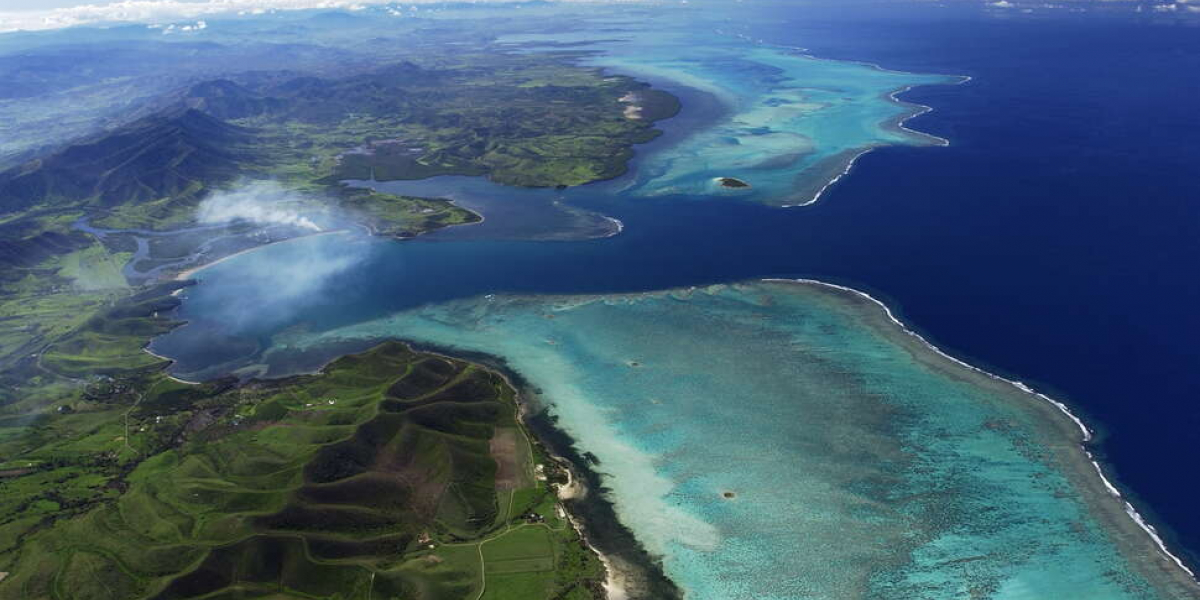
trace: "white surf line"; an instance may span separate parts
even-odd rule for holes
[[[176,274],[172,279],[176,281],[184,281],[192,278],[196,274],[209,268],[244,255],[269,247],[317,237],[348,233],[348,229],[335,229],[296,236],[267,242],[262,244],[254,245],[205,263],[188,268]],[[180,288],[171,294],[175,295],[184,288]]]
[[[923,85],[938,85],[936,84],[914,84],[893,91],[888,94],[888,98],[896,104],[912,108],[914,112],[897,121],[895,126],[900,129],[922,138],[934,140],[935,145],[942,147],[947,147],[952,144],[948,139],[911,128],[906,125],[908,121],[919,116],[933,112],[933,107],[903,100],[897,96]],[[814,204],[820,200],[826,192],[846,176],[850,174],[859,159],[870,152],[891,144],[882,143],[864,148],[849,160],[843,170],[823,185],[812,198],[802,203],[783,205],[782,208],[788,208],[808,206]],[[954,85],[960,85],[972,80],[968,75],[962,80]],[[866,63],[860,63],[870,66],[886,71],[880,67]],[[815,60],[825,60],[808,55],[804,55]]]
[[[583,499],[589,491],[583,483],[577,479],[572,462],[556,453],[547,445],[542,446],[550,461],[562,468],[567,477],[567,482],[554,491],[558,502],[556,506],[560,507],[568,526],[573,528],[581,541],[598,557],[605,569],[605,580],[603,584],[608,600],[628,600],[628,594],[621,580],[621,575],[612,558],[597,548],[589,537],[583,519],[574,514],[564,502],[571,499]],[[484,365],[485,369],[501,377],[509,387],[517,392],[514,399],[517,410],[517,429],[523,434],[533,457],[533,440],[530,436],[526,419],[530,405],[530,401],[504,371]],[[464,359],[426,349],[426,353],[455,361],[463,361]],[[479,542],[482,562],[482,545],[486,540]],[[568,436],[572,444],[576,443],[575,439]],[[548,528],[554,531],[560,531],[548,526],[542,523]],[[411,349],[411,343],[403,342]],[[510,496],[510,519],[512,496]],[[492,298],[493,294],[489,294],[485,298]]]
[[[914,112],[894,123],[897,128],[922,138],[934,140],[935,146],[948,147],[951,143],[949,139],[911,128],[906,125],[909,120],[933,112],[933,108],[927,105],[906,101],[897,96],[908,92],[917,87],[930,84],[912,84],[888,93],[889,100],[898,105],[912,108]],[[966,77],[952,85],[963,85],[972,78],[968,76],[962,76]]]
[[[948,84],[913,84],[900,89],[894,90],[888,94],[889,100],[898,105],[912,108],[912,113],[898,120],[895,124],[897,128],[922,138],[933,140],[936,146],[943,147],[949,147],[951,143],[949,139],[911,128],[906,125],[909,120],[933,112],[933,107],[903,100],[897,96],[915,88],[927,85],[950,85]],[[801,203],[785,205],[781,208],[805,207],[814,204],[832,187],[851,172],[859,159],[863,156],[879,148],[893,145],[885,143],[881,143],[864,148],[848,161],[843,171],[830,180],[810,199]],[[859,64],[872,67],[885,72],[910,74],[905,72],[891,71],[870,63],[856,62]],[[962,85],[971,80],[971,76],[960,76],[963,78],[952,85]],[[804,54],[803,56],[815,60],[831,60]],[[853,63],[857,61],[844,61]]]
[[[859,158],[877,148],[875,147],[869,147],[863,149],[850,159],[841,172],[828,181],[807,201],[795,204],[782,205],[781,208],[792,208],[809,206],[814,204],[819,201],[826,192],[846,176],[850,174]]]
[[[964,75],[948,75],[929,73],[914,73],[910,71],[903,71],[884,67],[879,64],[861,60],[821,57],[817,56],[808,48],[768,42],[761,40],[753,40],[747,36],[738,34],[738,37],[759,45],[776,47],[792,51],[800,55],[813,60],[839,62],[866,66],[884,73],[907,75],[919,75],[949,77],[957,77],[961,79],[952,85],[964,84],[972,80],[972,76]],[[915,84],[909,87],[928,85],[948,85],[950,84],[933,83],[929,84]]]
[[[774,43],[753,39],[743,34],[733,34],[738,38],[757,45],[772,47],[790,51],[802,57],[817,61],[838,62],[861,65],[885,73],[905,75],[926,75],[958,78],[957,82],[913,84],[890,92],[887,96],[889,100],[898,105],[911,108],[914,112],[896,121],[895,126],[899,129],[922,138],[933,140],[939,147],[947,147],[951,145],[951,140],[912,128],[905,125],[912,119],[933,112],[933,107],[900,99],[898,96],[918,87],[930,85],[962,85],[974,80],[970,75],[949,75],[921,74],[885,68],[879,64],[858,60],[826,58],[817,56],[806,48]],[[850,173],[858,159],[871,151],[890,144],[882,144],[865,148],[849,160],[843,171],[829,181],[809,200],[801,203],[784,205],[780,208],[804,207],[814,204],[832,187],[844,177]]]
[[[178,383],[191,386],[198,386],[202,384],[202,382],[191,381],[179,378],[163,370],[163,375],[169,379]],[[152,351],[148,344],[142,348],[142,351],[153,357],[167,362],[171,365],[175,364],[175,360],[158,354]],[[185,323],[179,327],[186,325],[186,321]]]
[[[790,51],[805,58],[818,61],[847,63],[865,66],[878,71],[891,74],[920,76],[955,77],[960,79],[952,83],[928,83],[914,84],[892,93],[892,95],[903,93],[917,87],[929,85],[962,85],[974,80],[970,75],[949,75],[930,73],[917,73],[886,68],[879,64],[861,60],[821,57],[814,54],[810,49],[802,47],[756,40],[742,34],[736,34],[734,36],[757,45],[773,47]],[[892,98],[901,104],[933,110],[932,107]],[[938,137],[919,131],[912,132],[932,137]]]
[[[625,226],[621,220],[607,215],[600,215],[607,221],[614,225],[615,230],[603,237],[607,238],[617,236],[623,232]]]
[[[854,294],[870,301],[882,308],[889,320],[933,352],[961,366],[995,380],[1007,383],[1024,392],[1039,398],[1053,405],[1076,424],[1082,433],[1084,443],[1089,442],[1093,437],[1091,431],[1080,418],[1073,414],[1065,404],[1035,390],[1023,382],[1002,377],[970,364],[947,353],[907,326],[904,322],[897,318],[885,303],[862,291],[846,286],[810,279],[767,278],[762,280],[768,282],[799,283],[827,287]],[[1125,512],[1139,527],[1149,535],[1161,552],[1171,560],[1194,580],[1197,575],[1180,558],[1169,550],[1164,541],[1153,526],[1147,522],[1104,473],[1102,467],[1090,452],[1081,444],[1081,448],[1097,472],[1109,493],[1124,504]]]

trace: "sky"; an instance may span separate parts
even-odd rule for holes
[[[193,19],[224,13],[256,13],[274,9],[337,8],[353,8],[371,4],[391,4],[398,0],[91,0],[89,4],[86,0],[0,0],[0,32],[17,30],[52,29],[72,26],[116,21],[158,23],[168,23],[174,20]],[[1200,0],[1124,0],[1132,4],[1151,4],[1155,10],[1177,9],[1181,12],[1200,12]],[[1033,4],[1040,4],[1040,0],[944,0],[951,2],[978,2],[1001,8],[1012,8]],[[414,4],[435,2],[440,0],[399,0],[400,4]],[[1066,5],[1077,6],[1089,0],[1066,0]],[[626,0],[569,0],[579,2],[630,1]],[[1119,2],[1122,0],[1092,0],[1100,2]]]
[[[3,9],[17,11],[60,8],[74,6],[79,4],[78,0],[6,0],[2,3]]]
[[[21,29],[51,29],[86,24],[118,21],[135,22],[168,22],[178,19],[189,19],[225,13],[251,13],[274,9],[351,8],[365,5],[391,3],[392,0],[95,0],[87,4],[74,0],[0,0],[0,32]],[[426,3],[434,0],[403,0],[403,4]]]

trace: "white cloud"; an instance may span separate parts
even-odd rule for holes
[[[227,14],[259,14],[279,10],[322,9],[338,9],[357,10],[373,4],[394,4],[393,0],[147,0],[121,0],[105,4],[88,4],[71,7],[37,11],[0,12],[0,32],[19,30],[53,29],[81,25],[116,22],[154,23],[196,19],[210,15]],[[435,0],[415,0],[417,2],[431,2]],[[411,4],[414,0],[405,0],[404,4]]]
[[[197,216],[199,222],[212,224],[244,221],[262,225],[286,225],[313,231],[322,231],[320,227],[299,211],[297,205],[305,200],[276,183],[268,181],[257,181],[238,186],[233,191],[219,192],[200,203]]]
[[[180,32],[197,32],[207,28],[207,23],[203,20],[199,20],[194,23],[186,24],[167,24],[169,25],[154,24],[147,26],[152,29],[161,29],[164,35]]]
[[[1016,5],[1006,0],[999,0],[989,4],[989,6],[1006,9],[1008,8],[1012,8]]]

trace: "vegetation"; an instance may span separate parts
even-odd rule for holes
[[[260,73],[199,83],[168,108],[116,129],[82,139],[59,151],[0,173],[0,214],[12,220],[35,208],[39,215],[67,209],[104,209],[110,216],[134,205],[141,226],[155,226],[190,215],[197,199],[240,178],[278,178],[297,188],[320,189],[339,199],[336,182],[343,179],[411,179],[443,174],[487,175],[502,183],[530,186],[576,185],[621,174],[633,146],[656,137],[653,121],[673,114],[679,108],[674,98],[625,77],[605,76],[600,70],[579,68],[562,56],[477,54],[449,63],[431,58],[429,66],[405,62],[335,80],[284,73]]]
[[[137,269],[178,264],[201,247],[209,260],[245,248],[245,242],[213,246],[209,236],[142,239],[133,234],[92,236],[74,226],[82,217],[103,228],[165,230],[189,224],[201,199],[246,179],[272,179],[303,193],[309,208],[361,223],[377,234],[405,238],[443,227],[477,221],[479,217],[444,200],[404,197],[341,185],[340,180],[417,178],[441,174],[485,175],[512,185],[567,186],[620,175],[634,145],[657,136],[653,123],[678,111],[676,99],[633,80],[574,65],[572,55],[520,55],[477,50],[454,59],[437,53],[339,78],[306,76],[292,72],[262,71],[198,83],[164,101],[166,107],[115,129],[88,137],[0,173],[0,381],[11,381],[14,369],[46,379],[44,371],[28,369],[31,360],[59,375],[74,377],[101,363],[139,366],[153,362],[133,344],[108,357],[89,350],[97,336],[109,335],[97,322],[114,303],[132,294],[122,268],[139,242],[149,244],[149,255],[140,257]],[[0,403],[13,400],[0,385]]]
[[[478,216],[465,210],[446,210],[444,201],[388,194],[365,188],[345,188],[342,194],[343,200],[342,207],[353,214],[356,220],[368,226],[373,234],[399,238],[414,237],[423,232],[447,226],[478,222]]]
[[[653,119],[671,115],[679,108],[670,95],[653,93],[629,78],[606,76],[598,70],[585,70],[538,56],[468,56],[463,62],[431,70],[408,62],[383,71],[339,81],[332,89],[320,84],[318,88],[337,97],[353,97],[355,106],[364,107],[350,118],[332,117],[342,132],[363,143],[352,151],[341,153],[319,166],[340,179],[415,179],[441,174],[487,175],[499,183],[527,186],[577,185],[620,175],[632,154],[630,146],[652,140],[659,132],[653,128]],[[302,101],[287,101],[289,124],[328,125],[324,97],[304,88],[288,87],[284,93],[297,94]],[[654,114],[632,119],[624,110],[630,105],[622,99],[637,91],[658,100]],[[277,116],[244,121],[258,125],[276,122]],[[296,140],[293,129],[286,136]]]
[[[143,104],[133,121],[47,152],[0,173],[0,598],[490,598],[599,598],[603,568],[567,521],[551,485],[564,476],[517,420],[513,389],[498,375],[475,365],[390,344],[336,361],[321,374],[274,381],[182,383],[165,375],[166,361],[145,351],[149,339],[180,325],[170,317],[184,282],[165,279],[192,259],[210,260],[272,238],[261,229],[186,230],[200,201],[245,179],[271,179],[300,194],[310,208],[367,226],[376,234],[404,238],[479,218],[445,200],[403,197],[341,185],[343,179],[400,179],[445,174],[484,175],[512,185],[569,186],[622,174],[632,146],[657,136],[653,122],[678,110],[676,99],[634,81],[575,66],[571,55],[514,55],[476,50],[455,58],[440,53],[336,78],[265,70],[207,81]]]
[[[239,384],[232,380],[193,385],[174,382],[152,367],[95,380],[75,400],[24,425],[23,433],[0,440],[6,461],[0,468],[0,571],[0,598],[515,598],[594,598],[604,569],[565,520],[545,475],[558,469],[526,435],[517,419],[513,389],[497,374],[468,363],[387,343],[364,353],[340,358],[317,375]]]

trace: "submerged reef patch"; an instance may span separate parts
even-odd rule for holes
[[[666,572],[692,598],[963,598],[1173,598],[1193,595],[1192,583],[1124,513],[1080,446],[1085,434],[1056,406],[1019,387],[951,359],[897,325],[880,305],[854,292],[813,283],[765,282],[641,294],[564,297],[498,296],[433,305],[322,333],[298,333],[275,342],[280,351],[348,341],[395,337],[497,355],[541,392],[540,401],[581,449],[595,456],[617,514],[652,554],[661,555]]]

